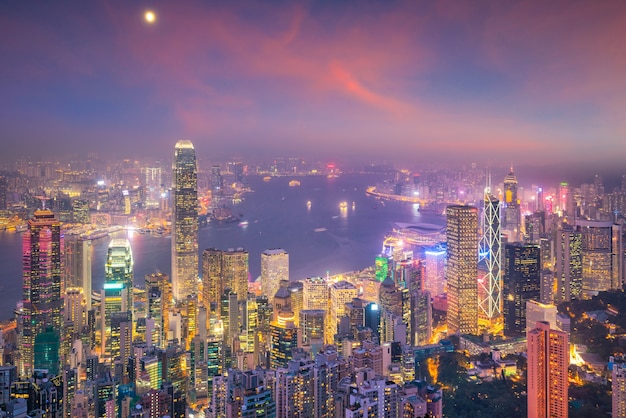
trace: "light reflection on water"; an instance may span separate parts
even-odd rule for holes
[[[250,272],[253,279],[260,275],[260,253],[269,248],[284,248],[290,255],[290,275],[292,279],[336,273],[363,268],[373,264],[374,257],[380,252],[384,237],[391,229],[393,222],[416,222],[443,223],[443,218],[436,215],[421,215],[411,204],[387,202],[384,206],[365,194],[365,188],[376,183],[378,177],[370,175],[343,175],[331,181],[322,176],[300,177],[301,187],[289,187],[290,177],[276,177],[265,183],[260,177],[249,177],[252,190],[233,212],[242,214],[247,226],[242,228],[239,223],[213,224],[199,231],[199,250],[213,246],[222,249],[244,247],[250,254]],[[22,298],[21,259],[21,234],[0,231],[0,285],[3,292],[0,319],[10,317],[17,301]],[[170,237],[159,237],[133,232],[128,235],[131,243],[135,265],[135,283],[143,285],[144,275],[157,271],[169,273],[171,260]],[[93,242],[92,289],[102,287],[107,246],[110,238],[104,238]],[[126,232],[118,232],[113,238],[125,237]],[[347,207],[339,208],[340,202],[348,202]]]

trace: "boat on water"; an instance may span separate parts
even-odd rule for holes
[[[296,187],[301,185],[301,182],[298,180],[292,180],[289,182],[289,186],[292,187]]]
[[[238,225],[243,228],[247,227],[249,224],[249,222],[247,221],[240,221]]]
[[[307,209],[311,209],[312,203],[310,200],[308,200],[306,206],[307,204]]]
[[[263,181],[265,182],[269,182],[271,180],[271,176],[265,176],[264,178],[263,176]]]
[[[348,205],[347,202],[344,201],[340,203],[339,206],[340,209],[347,209]]]

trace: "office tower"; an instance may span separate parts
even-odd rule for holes
[[[509,241],[517,241],[520,230],[520,206],[518,198],[518,183],[512,167],[509,173],[504,180],[504,216],[502,228],[510,233]]]
[[[484,199],[483,222],[483,231],[479,253],[479,271],[481,272],[478,281],[480,287],[479,292],[481,296],[479,299],[479,307],[486,318],[491,324],[502,314],[502,253],[500,219],[500,202],[490,192],[490,185],[485,189]],[[513,189],[516,195],[516,183]],[[519,213],[519,207],[516,212]]]
[[[303,283],[299,281],[290,282],[282,281],[282,283],[285,283],[286,287],[290,294],[291,304],[292,311],[294,312],[296,326],[299,324],[299,313],[303,308],[304,304]]]
[[[85,199],[76,199],[72,201],[72,222],[77,223],[86,224],[90,224],[91,220],[89,206],[89,200]]]
[[[527,333],[527,353],[528,357],[527,368],[528,390],[528,418],[564,418],[568,416],[568,382],[569,348],[568,337],[565,332],[551,329],[548,322],[538,322],[535,328]]]
[[[444,293],[445,269],[445,264],[446,250],[442,248],[437,248],[433,249],[425,250],[425,278],[423,288],[428,291],[433,295],[439,295]]]
[[[582,291],[582,236],[580,232],[574,231],[573,227],[564,223],[560,229],[556,231],[556,243],[555,247],[556,257],[556,280],[557,288],[554,298],[557,303],[568,301],[574,298],[580,299]]]
[[[446,209],[447,221],[447,240],[448,262],[447,266],[448,282],[448,310],[447,315],[448,333],[478,334],[478,300],[477,277],[477,252],[478,248],[477,235],[478,227],[477,208],[468,206],[450,206]]]
[[[172,305],[172,286],[168,275],[159,272],[151,274],[145,276],[145,284],[147,304],[147,318],[154,319],[155,328],[152,340],[153,344],[164,349],[167,345],[167,335],[169,328],[169,312]]]
[[[606,291],[613,288],[613,282],[620,282],[618,279],[620,275],[620,266],[619,257],[614,256],[613,249],[616,247],[619,252],[621,234],[619,233],[620,225],[615,225],[617,233],[614,234],[614,226],[612,222],[603,222],[583,220],[576,220],[576,224],[577,230],[582,234],[582,287],[583,297],[589,298],[601,291]],[[619,288],[621,288],[621,283],[619,283]]]
[[[240,183],[244,181],[244,166],[243,162],[239,161],[234,161],[236,162],[228,162],[228,171],[235,176],[235,180]]]
[[[609,368],[611,372],[612,382],[612,417],[626,417],[626,360],[622,357],[615,357],[611,356],[609,359]]]
[[[121,368],[122,373],[116,376],[121,381],[121,377],[127,373],[124,373],[126,367],[128,358],[131,356],[131,349],[133,333],[132,331],[133,325],[129,312],[116,312],[111,314],[110,321],[111,326],[110,333],[107,337],[108,354],[112,360],[117,360],[119,356],[119,362],[122,366]]]
[[[284,249],[267,249],[261,255],[261,289],[263,294],[271,298],[277,293],[281,280],[289,281],[289,255]]]
[[[92,278],[92,241],[75,238],[73,239],[66,239],[64,245],[64,282],[63,289],[72,288],[82,288],[88,312],[91,308]]]
[[[161,167],[145,167],[145,209],[158,209],[160,206],[162,183],[162,174]]]
[[[59,360],[60,343],[59,332],[53,329],[52,326],[47,326],[45,330],[36,335],[34,341],[34,369],[47,369],[51,376],[56,376],[59,372]]]
[[[329,288],[325,279],[320,277],[313,278],[306,278],[303,282],[303,309],[308,310],[316,309],[321,310],[328,311],[329,307]]]
[[[567,182],[563,182],[559,184],[558,198],[559,208],[563,215],[564,216],[569,216],[573,215],[574,208],[573,207],[573,196],[572,196]]]
[[[294,319],[293,312],[286,311],[282,311],[277,314],[277,319],[270,324],[271,341],[270,366],[273,370],[280,367],[286,367],[288,362],[293,359],[293,350],[297,348],[298,344],[298,329],[295,324]]]
[[[299,338],[300,340],[298,346],[309,346],[318,345],[320,348],[324,342],[324,335],[325,327],[324,329],[325,311],[323,310],[303,310],[300,312],[299,333]]]
[[[611,251],[612,260],[611,265],[612,274],[611,283],[612,289],[618,289],[622,288],[626,274],[624,263],[625,261],[624,255],[625,253],[624,242],[624,229],[622,224],[614,224],[612,228]]]
[[[541,211],[537,211],[532,214],[525,216],[525,230],[526,242],[533,244],[540,244],[541,237],[545,232],[545,212]]]
[[[65,293],[64,304],[64,323],[72,323],[77,333],[82,333],[83,328],[87,326],[87,313],[85,296],[82,288],[68,288]]]
[[[182,300],[187,296],[196,292],[197,285],[198,253],[198,209],[197,174],[195,150],[191,141],[181,140],[176,143],[173,167],[173,187],[172,246],[172,276],[173,292],[175,300]]]
[[[358,289],[352,284],[346,281],[340,281],[342,282],[333,283],[330,287],[330,300],[329,315],[327,320],[328,328],[325,337],[328,343],[334,340],[334,337],[338,330],[340,319],[346,314],[346,304],[352,301],[358,294]]]
[[[380,306],[383,312],[383,317],[388,318],[394,322],[398,321],[405,325],[407,336],[410,337],[412,332],[411,327],[413,320],[411,317],[411,299],[409,289],[405,288],[400,288],[395,285],[392,279],[389,277],[381,284],[379,295]],[[383,339],[380,341],[401,341],[392,339]],[[407,339],[402,339],[401,343],[408,343]],[[394,333],[388,333],[389,338]],[[392,314],[390,316],[384,314]]]
[[[223,178],[220,172],[220,165],[213,165],[211,168],[211,186],[212,198],[215,199],[223,194]]]
[[[125,311],[131,312],[132,319],[133,306],[134,264],[130,242],[126,239],[112,239],[108,248],[105,269],[105,283],[121,283],[126,291],[126,300],[124,304]]]
[[[61,229],[61,225],[50,210],[36,210],[33,218],[28,221],[28,229],[23,235],[23,294],[22,309],[20,313],[21,327],[19,338],[20,354],[20,375],[29,375],[33,370],[33,346],[36,336],[50,326],[57,331],[61,329],[63,301],[61,295],[63,263],[62,257],[64,245]]]
[[[416,290],[410,293],[410,311],[411,315],[410,338],[409,343],[413,346],[426,345],[430,343],[432,332],[432,310],[431,297],[428,291]]]
[[[507,243],[504,250],[505,265],[504,288],[504,335],[514,337],[523,336],[526,331],[526,302],[532,300],[539,301],[541,292],[540,257],[540,247],[531,244]]]
[[[248,288],[248,267],[249,253],[242,248],[230,249],[224,251],[214,248],[204,249],[202,256],[203,304],[210,312],[216,312],[219,306],[220,299],[226,289],[228,289],[237,294],[238,300],[243,301],[247,300]]]

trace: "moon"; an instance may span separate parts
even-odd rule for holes
[[[156,19],[156,16],[154,12],[150,11],[146,11],[144,16],[147,23],[154,23]]]

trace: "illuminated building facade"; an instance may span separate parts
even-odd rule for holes
[[[519,243],[505,244],[505,252],[504,301],[504,335],[512,337],[524,336],[526,329],[526,302],[532,300],[539,300],[541,291],[540,248],[535,245],[526,245]]]
[[[625,359],[621,357],[619,358],[610,357],[609,362],[610,368],[612,368],[611,372],[612,382],[612,417],[626,417],[626,363]]]
[[[622,227],[611,222],[603,222],[583,220],[576,220],[577,231],[581,233],[582,237],[582,287],[583,297],[590,298],[599,292],[622,287],[621,279],[623,267],[623,258],[618,255],[623,253]]]
[[[348,303],[358,296],[358,289],[352,284],[346,281],[342,281],[337,283],[333,283],[330,287],[330,303],[329,316],[327,320],[328,325],[328,329],[326,333],[326,337],[327,341],[332,341],[338,329],[340,318],[344,316],[346,312],[346,303]]]
[[[320,277],[316,277],[314,278],[307,278],[303,280],[303,309],[308,310],[319,310],[328,311],[329,307],[329,288],[325,279]]]
[[[448,262],[447,266],[448,284],[448,310],[447,315],[448,333],[478,334],[478,305],[477,272],[477,256],[478,244],[477,240],[478,222],[477,208],[468,206],[450,206],[446,209],[447,221],[447,240]]]
[[[87,310],[91,310],[92,276],[92,240],[74,239],[66,239],[64,245],[64,273],[64,289],[71,288],[82,288],[84,295],[89,295],[86,298]]]
[[[173,292],[175,300],[183,300],[189,295],[196,293],[197,284],[198,256],[198,210],[197,171],[195,150],[191,141],[181,140],[176,143],[173,167],[173,187],[172,246],[172,276]]]
[[[413,346],[417,346],[426,345],[430,343],[432,332],[432,308],[430,292],[419,290],[414,290],[410,295],[410,313],[411,323],[409,328],[410,334],[409,343]]]
[[[124,304],[125,311],[131,312],[132,318],[133,304],[134,264],[130,242],[126,239],[113,239],[109,245],[107,253],[107,259],[105,267],[105,283],[122,283],[126,290],[126,300]]]
[[[63,302],[61,291],[62,285],[64,241],[61,232],[61,225],[50,210],[36,210],[33,218],[28,221],[28,230],[23,234],[22,243],[23,271],[23,294],[22,309],[19,315],[21,322],[21,326],[19,338],[20,354],[20,374],[28,375],[33,371],[34,363],[34,344],[36,336],[45,331],[50,325],[57,332],[61,329]]]
[[[302,310],[300,314],[299,332],[300,342],[299,346],[311,346],[317,344],[320,346],[324,343],[324,321],[326,312],[323,310]]]
[[[568,335],[564,332],[552,329],[548,322],[538,322],[535,328],[527,333],[527,353],[528,357],[527,368],[528,390],[528,417],[563,418],[568,417],[568,383],[569,349]]]
[[[509,173],[504,180],[504,209],[503,230],[510,232],[510,241],[514,242],[518,240],[520,231],[520,218],[521,214],[520,209],[520,203],[518,199],[518,183],[512,167]]]
[[[209,312],[215,312],[219,305],[220,299],[226,289],[237,294],[238,301],[244,301],[247,299],[248,287],[248,269],[249,253],[242,248],[230,249],[224,251],[214,248],[204,249],[202,256],[203,303]]]
[[[556,259],[556,280],[557,288],[554,297],[556,303],[559,303],[581,298],[582,294],[582,236],[580,232],[576,232],[570,225],[564,224],[560,229],[556,231],[556,243],[555,247]]]
[[[102,309],[102,352],[107,358],[112,358],[118,354],[118,343],[117,328],[114,328],[112,319],[114,315],[124,314],[128,321],[132,322],[133,316],[133,262],[132,253],[129,241],[126,239],[113,239],[109,245],[107,255],[107,259],[105,267],[105,282],[103,286]]]
[[[152,337],[152,343],[161,348],[167,347],[167,333],[169,329],[169,312],[172,305],[172,287],[168,275],[159,272],[151,274],[145,276],[145,284],[147,304],[147,318],[154,319],[155,328]]]
[[[262,294],[266,295],[269,298],[273,298],[280,286],[281,280],[289,280],[289,255],[284,249],[269,249],[261,252],[261,278],[260,276]]]
[[[277,320],[270,324],[271,339],[270,368],[275,369],[281,367],[286,367],[289,361],[292,360],[292,352],[298,345],[298,330],[294,322],[293,312],[282,311],[277,314]]]
[[[445,269],[445,265],[446,251],[442,248],[440,249],[430,249],[425,251],[425,276],[423,288],[433,295],[439,295],[444,293]]]
[[[490,186],[485,190],[484,200],[483,223],[483,231],[479,254],[479,263],[481,266],[480,270],[485,272],[479,278],[478,282],[482,291],[478,291],[482,296],[479,301],[479,306],[488,321],[493,321],[501,315],[502,311],[502,252],[500,220],[500,202],[490,192]],[[516,211],[519,215],[519,206]]]
[[[145,209],[159,209],[162,190],[162,172],[161,167],[145,167]]]

